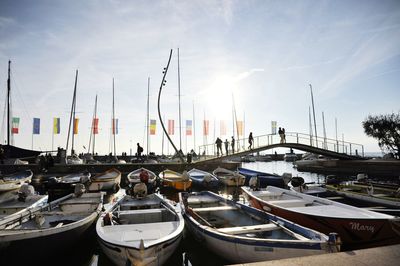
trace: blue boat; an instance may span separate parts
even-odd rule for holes
[[[262,172],[250,169],[244,168],[238,168],[238,172],[241,174],[245,176],[245,185],[248,186],[249,182],[252,177],[258,177],[259,183],[259,187],[273,186],[283,188],[285,188],[285,183],[283,177],[279,175]]]
[[[196,186],[203,187],[207,189],[214,189],[218,187],[219,185],[219,181],[217,177],[210,173],[194,168],[187,172],[188,173],[193,185]]]

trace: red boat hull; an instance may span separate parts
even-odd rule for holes
[[[292,211],[289,209],[279,207],[260,200],[249,194],[247,194],[251,206],[284,218],[299,224],[303,226],[308,227],[323,233],[328,234],[332,232],[338,233],[342,242],[342,250],[352,250],[400,243],[400,219],[397,218],[393,219],[365,219],[339,218],[313,215]]]

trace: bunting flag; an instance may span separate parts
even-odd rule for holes
[[[156,133],[156,120],[151,119],[150,122],[150,135],[155,135]]]
[[[226,121],[222,120],[220,122],[220,135],[222,136],[226,136],[227,127],[226,126]]]
[[[33,134],[40,134],[40,118],[33,118]]]
[[[243,129],[243,121],[237,121],[237,128],[238,134],[239,136],[243,136],[244,135],[243,132],[244,134]]]
[[[186,134],[187,136],[191,136],[192,134],[192,120],[186,120]]]
[[[204,136],[208,136],[209,132],[209,120],[203,120],[203,134]]]
[[[118,119],[112,119],[112,133],[113,135],[117,135],[118,133]]]
[[[168,134],[170,135],[174,135],[174,120],[168,120]]]
[[[271,134],[275,135],[276,133],[277,135],[276,127],[277,129],[277,121],[271,121]]]
[[[99,118],[93,118],[93,134],[98,134],[98,126]]]
[[[53,134],[60,134],[60,118],[53,118]]]
[[[20,118],[18,117],[13,117],[12,120],[12,126],[11,133],[14,134],[18,134],[19,132],[19,126]]]
[[[79,118],[75,118],[74,121],[73,128],[73,132],[74,134],[78,134],[78,130]]]

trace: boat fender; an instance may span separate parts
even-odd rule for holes
[[[340,252],[340,248],[342,243],[341,242],[340,236],[336,233],[329,233],[328,240],[328,242],[331,248],[331,252]]]
[[[77,184],[76,184],[74,189],[74,193],[76,197],[80,197],[86,190],[85,186],[83,184],[79,183]]]

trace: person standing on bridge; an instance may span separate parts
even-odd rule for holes
[[[284,143],[286,143],[286,139],[285,130],[286,129],[282,128],[283,142]]]
[[[232,150],[232,154],[236,153],[235,152],[235,141],[234,136],[232,136],[231,145]]]
[[[283,143],[283,133],[281,127],[279,127],[278,132],[278,133],[280,137],[280,143]]]
[[[222,143],[223,141],[218,137],[217,136],[216,143],[215,141],[217,148],[217,156],[219,156],[219,151],[221,151],[221,156],[223,155],[222,148]]]
[[[227,154],[228,156],[228,153],[229,141],[226,139],[224,143],[225,145],[226,156]]]
[[[253,147],[253,140],[254,142],[253,136],[251,131],[248,138],[249,148],[250,149],[254,148]]]

